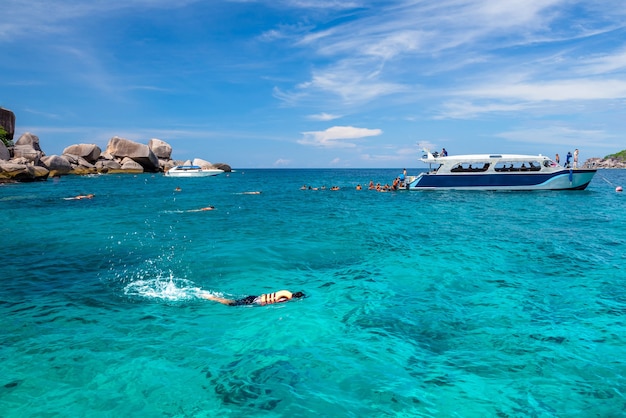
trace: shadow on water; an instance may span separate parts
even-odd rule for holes
[[[222,399],[224,403],[249,408],[253,410],[257,409],[269,411],[274,410],[283,399],[290,398],[290,391],[297,391],[298,384],[302,378],[298,369],[292,366],[291,362],[284,360],[274,361],[262,367],[258,366],[259,361],[266,361],[270,356],[266,353],[251,353],[246,359],[238,360],[226,365],[220,369],[216,376],[207,371],[206,376],[216,394]],[[272,356],[283,357],[285,353],[272,353]]]

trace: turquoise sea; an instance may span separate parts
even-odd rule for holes
[[[243,417],[624,417],[626,406],[626,194],[614,191],[617,185],[626,186],[626,170],[600,170],[585,192],[379,192],[355,189],[356,183],[391,182],[401,170],[251,170],[202,179],[171,179],[159,174],[66,177],[41,183],[0,185],[1,238],[0,337],[0,417]],[[306,299],[262,307],[232,307],[198,298],[200,290],[235,298],[280,290],[305,291]],[[341,190],[300,190],[301,185],[340,186]],[[92,200],[67,200],[63,198],[95,192]],[[213,204],[214,211],[190,211]]]

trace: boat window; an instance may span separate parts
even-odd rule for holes
[[[503,161],[499,162],[495,165],[494,170],[498,172],[508,172],[531,171],[541,171],[541,163],[538,161],[534,161],[530,160],[528,161],[515,161],[509,162]]]
[[[483,172],[488,170],[490,163],[483,163],[480,162],[476,163],[458,163],[449,171],[454,172]]]
[[[529,161],[529,170],[532,171],[540,171],[541,169],[541,163],[538,161]]]
[[[451,172],[460,172],[464,170],[462,165],[460,164],[456,164],[451,170]]]

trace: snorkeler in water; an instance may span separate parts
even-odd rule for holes
[[[200,296],[205,299],[218,302],[227,305],[232,306],[249,305],[258,304],[263,306],[270,304],[286,302],[290,300],[305,297],[304,293],[300,292],[293,293],[287,290],[281,290],[273,293],[263,294],[256,296],[248,296],[244,298],[235,300],[233,299],[222,298],[206,292],[201,293]]]
[[[186,212],[195,212],[208,211],[215,210],[215,207],[213,206],[212,206],[203,207],[203,208],[187,210]]]
[[[86,195],[80,195],[68,198],[63,198],[66,200],[76,200],[91,199],[96,195],[94,194],[88,194]]]

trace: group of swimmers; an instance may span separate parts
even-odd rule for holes
[[[374,185],[374,181],[370,181],[368,188],[370,190],[375,190],[380,192],[397,190],[403,187],[403,183],[398,176],[390,186],[389,184],[381,185],[379,182]],[[315,187],[303,185],[299,190],[327,190],[326,186],[319,187]],[[356,190],[363,190],[362,184],[357,184]],[[329,190],[340,190],[340,187],[336,186],[332,186]]]
[[[369,190],[375,190],[380,192],[395,191],[400,189],[404,189],[407,185],[406,181],[407,177],[407,173],[406,169],[403,169],[403,172],[393,180],[392,184],[390,185],[387,183],[383,185],[379,183],[374,184],[373,180],[370,181],[368,187]],[[358,190],[362,190],[361,184],[358,184],[356,188]]]
[[[374,184],[372,180],[369,182],[368,189],[371,190],[375,190],[380,192],[395,191],[405,187],[404,180],[399,176],[394,179],[394,180],[390,186],[388,183],[382,185],[379,183]],[[356,187],[356,190],[362,190],[362,187],[359,183]]]
[[[320,187],[316,187],[308,186],[305,184],[299,189],[302,190],[326,190],[327,188],[325,185]],[[338,186],[333,186],[329,188],[329,190],[334,191],[340,190],[340,187]]]
[[[373,184],[375,183],[371,180],[367,188],[370,190],[375,190],[380,192],[393,191],[400,189],[404,187],[404,181],[400,177],[396,177],[390,186],[388,183],[383,185],[380,183]],[[326,186],[317,187],[307,186],[305,183],[299,190],[327,190]],[[329,190],[334,191],[340,190],[340,186],[333,186],[327,189]],[[357,183],[356,190],[363,190],[363,186]]]

